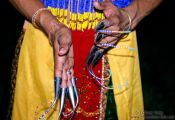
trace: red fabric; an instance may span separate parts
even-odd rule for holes
[[[74,119],[79,120],[94,120],[99,119],[99,111],[97,115],[88,114],[91,113],[95,113],[95,111],[97,112],[100,108],[100,87],[95,81],[86,69],[85,67],[86,65],[86,60],[92,46],[94,42],[94,31],[92,30],[87,30],[83,32],[81,31],[72,31],[72,35],[74,51],[74,76],[78,78],[77,83],[79,98],[79,104],[77,112],[74,117]],[[100,60],[99,63],[95,66],[94,71],[97,76],[101,77],[101,73],[102,65]],[[71,102],[67,100],[66,101],[66,107],[65,105],[66,110],[65,111],[69,110],[66,108],[71,108],[69,103]],[[65,119],[63,116],[62,119]],[[83,110],[84,112],[80,111]]]

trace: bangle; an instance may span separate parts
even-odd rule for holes
[[[39,28],[38,27],[36,23],[36,19],[39,14],[43,11],[51,11],[47,8],[41,8],[39,9],[33,14],[32,19],[32,23],[35,28]]]
[[[123,30],[129,31],[131,30],[131,28],[132,22],[131,17],[128,12],[127,12],[122,9],[121,10],[120,8],[121,12],[125,13],[128,17],[129,23],[128,27]]]

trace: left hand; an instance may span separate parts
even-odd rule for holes
[[[102,2],[94,2],[94,7],[98,10],[104,11],[103,12],[105,17],[106,18],[99,23],[101,24],[103,21],[104,25],[100,25],[100,27],[99,26],[98,24],[96,28],[97,29],[99,29],[103,27],[105,31],[106,30],[119,31],[123,31],[127,29],[125,28],[128,28],[130,23],[129,18],[126,12],[123,11],[125,10],[122,10],[113,5],[110,1],[111,0],[106,0]],[[102,35],[104,37],[100,37],[102,36],[100,34],[102,33],[97,33],[96,36],[96,41],[99,41],[99,43],[103,43],[116,44],[121,36],[122,35],[121,33],[117,33],[109,35],[108,34],[104,35]]]

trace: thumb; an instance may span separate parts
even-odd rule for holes
[[[58,54],[61,56],[63,56],[67,54],[69,49],[69,46],[67,45],[60,45]]]
[[[94,3],[94,7],[98,10],[105,10],[106,7],[105,6],[104,2],[99,2],[95,1]]]

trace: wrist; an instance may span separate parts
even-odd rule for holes
[[[60,22],[55,18],[57,17],[53,16],[51,12],[47,11],[43,11],[38,17],[38,27],[39,25],[42,30],[43,28],[44,33],[45,31],[48,36],[52,31],[53,34],[56,29],[59,29],[60,25]]]
[[[35,11],[35,12],[32,16],[32,20],[31,20],[33,25],[35,28],[39,28],[39,22],[40,24],[39,20],[40,22],[40,17],[42,13],[46,12],[50,12],[50,10],[46,8],[39,8],[39,9]]]
[[[139,9],[140,11],[139,6],[139,1],[138,0],[134,0],[131,5],[123,9],[130,15],[131,19],[131,23],[132,21],[131,25],[131,29],[134,29],[142,18],[144,17],[141,17],[145,15],[140,15],[140,12]]]

